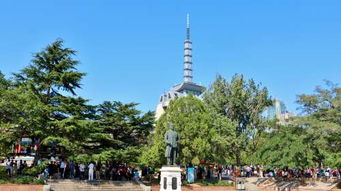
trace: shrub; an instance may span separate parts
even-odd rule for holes
[[[233,182],[229,181],[220,181],[214,180],[206,181],[208,180],[205,180],[201,181],[200,185],[203,186],[232,186],[233,184]]]
[[[44,161],[39,165],[37,165],[30,168],[25,169],[24,172],[25,175],[33,176],[37,176],[41,173],[43,172],[43,171],[46,167],[49,161]]]
[[[44,179],[35,179],[33,182],[33,184],[41,185],[45,184],[45,183]]]
[[[34,177],[30,176],[19,176],[15,179],[12,179],[12,183],[17,184],[29,184],[34,182],[35,181]]]
[[[0,180],[6,179],[7,178],[5,170],[5,167],[1,166],[0,167]]]

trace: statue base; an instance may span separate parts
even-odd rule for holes
[[[181,191],[181,174],[182,170],[177,166],[164,166],[160,169],[161,173],[160,186],[160,191]]]

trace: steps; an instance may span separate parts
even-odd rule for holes
[[[49,180],[47,184],[51,186],[51,191],[142,191],[140,185],[132,181],[95,181],[91,182],[78,180]]]
[[[270,190],[284,190],[299,191],[297,190],[306,191],[326,191],[336,189],[338,181],[341,181],[341,180],[334,180],[324,181],[324,182],[316,180],[307,179],[306,178],[304,183],[297,179],[293,179],[289,181],[287,180],[279,180],[281,179],[276,180],[272,178],[268,178],[268,180],[258,184],[263,190],[263,191]]]

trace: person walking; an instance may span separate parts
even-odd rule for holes
[[[95,167],[93,162],[91,162],[88,166],[89,171],[88,172],[89,176],[88,179],[89,181],[93,181],[94,173],[94,169]]]

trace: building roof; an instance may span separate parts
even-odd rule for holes
[[[173,86],[173,90],[177,91],[178,92],[188,91],[192,92],[192,91],[203,93],[206,89],[205,87],[192,82],[181,82],[183,83]]]

